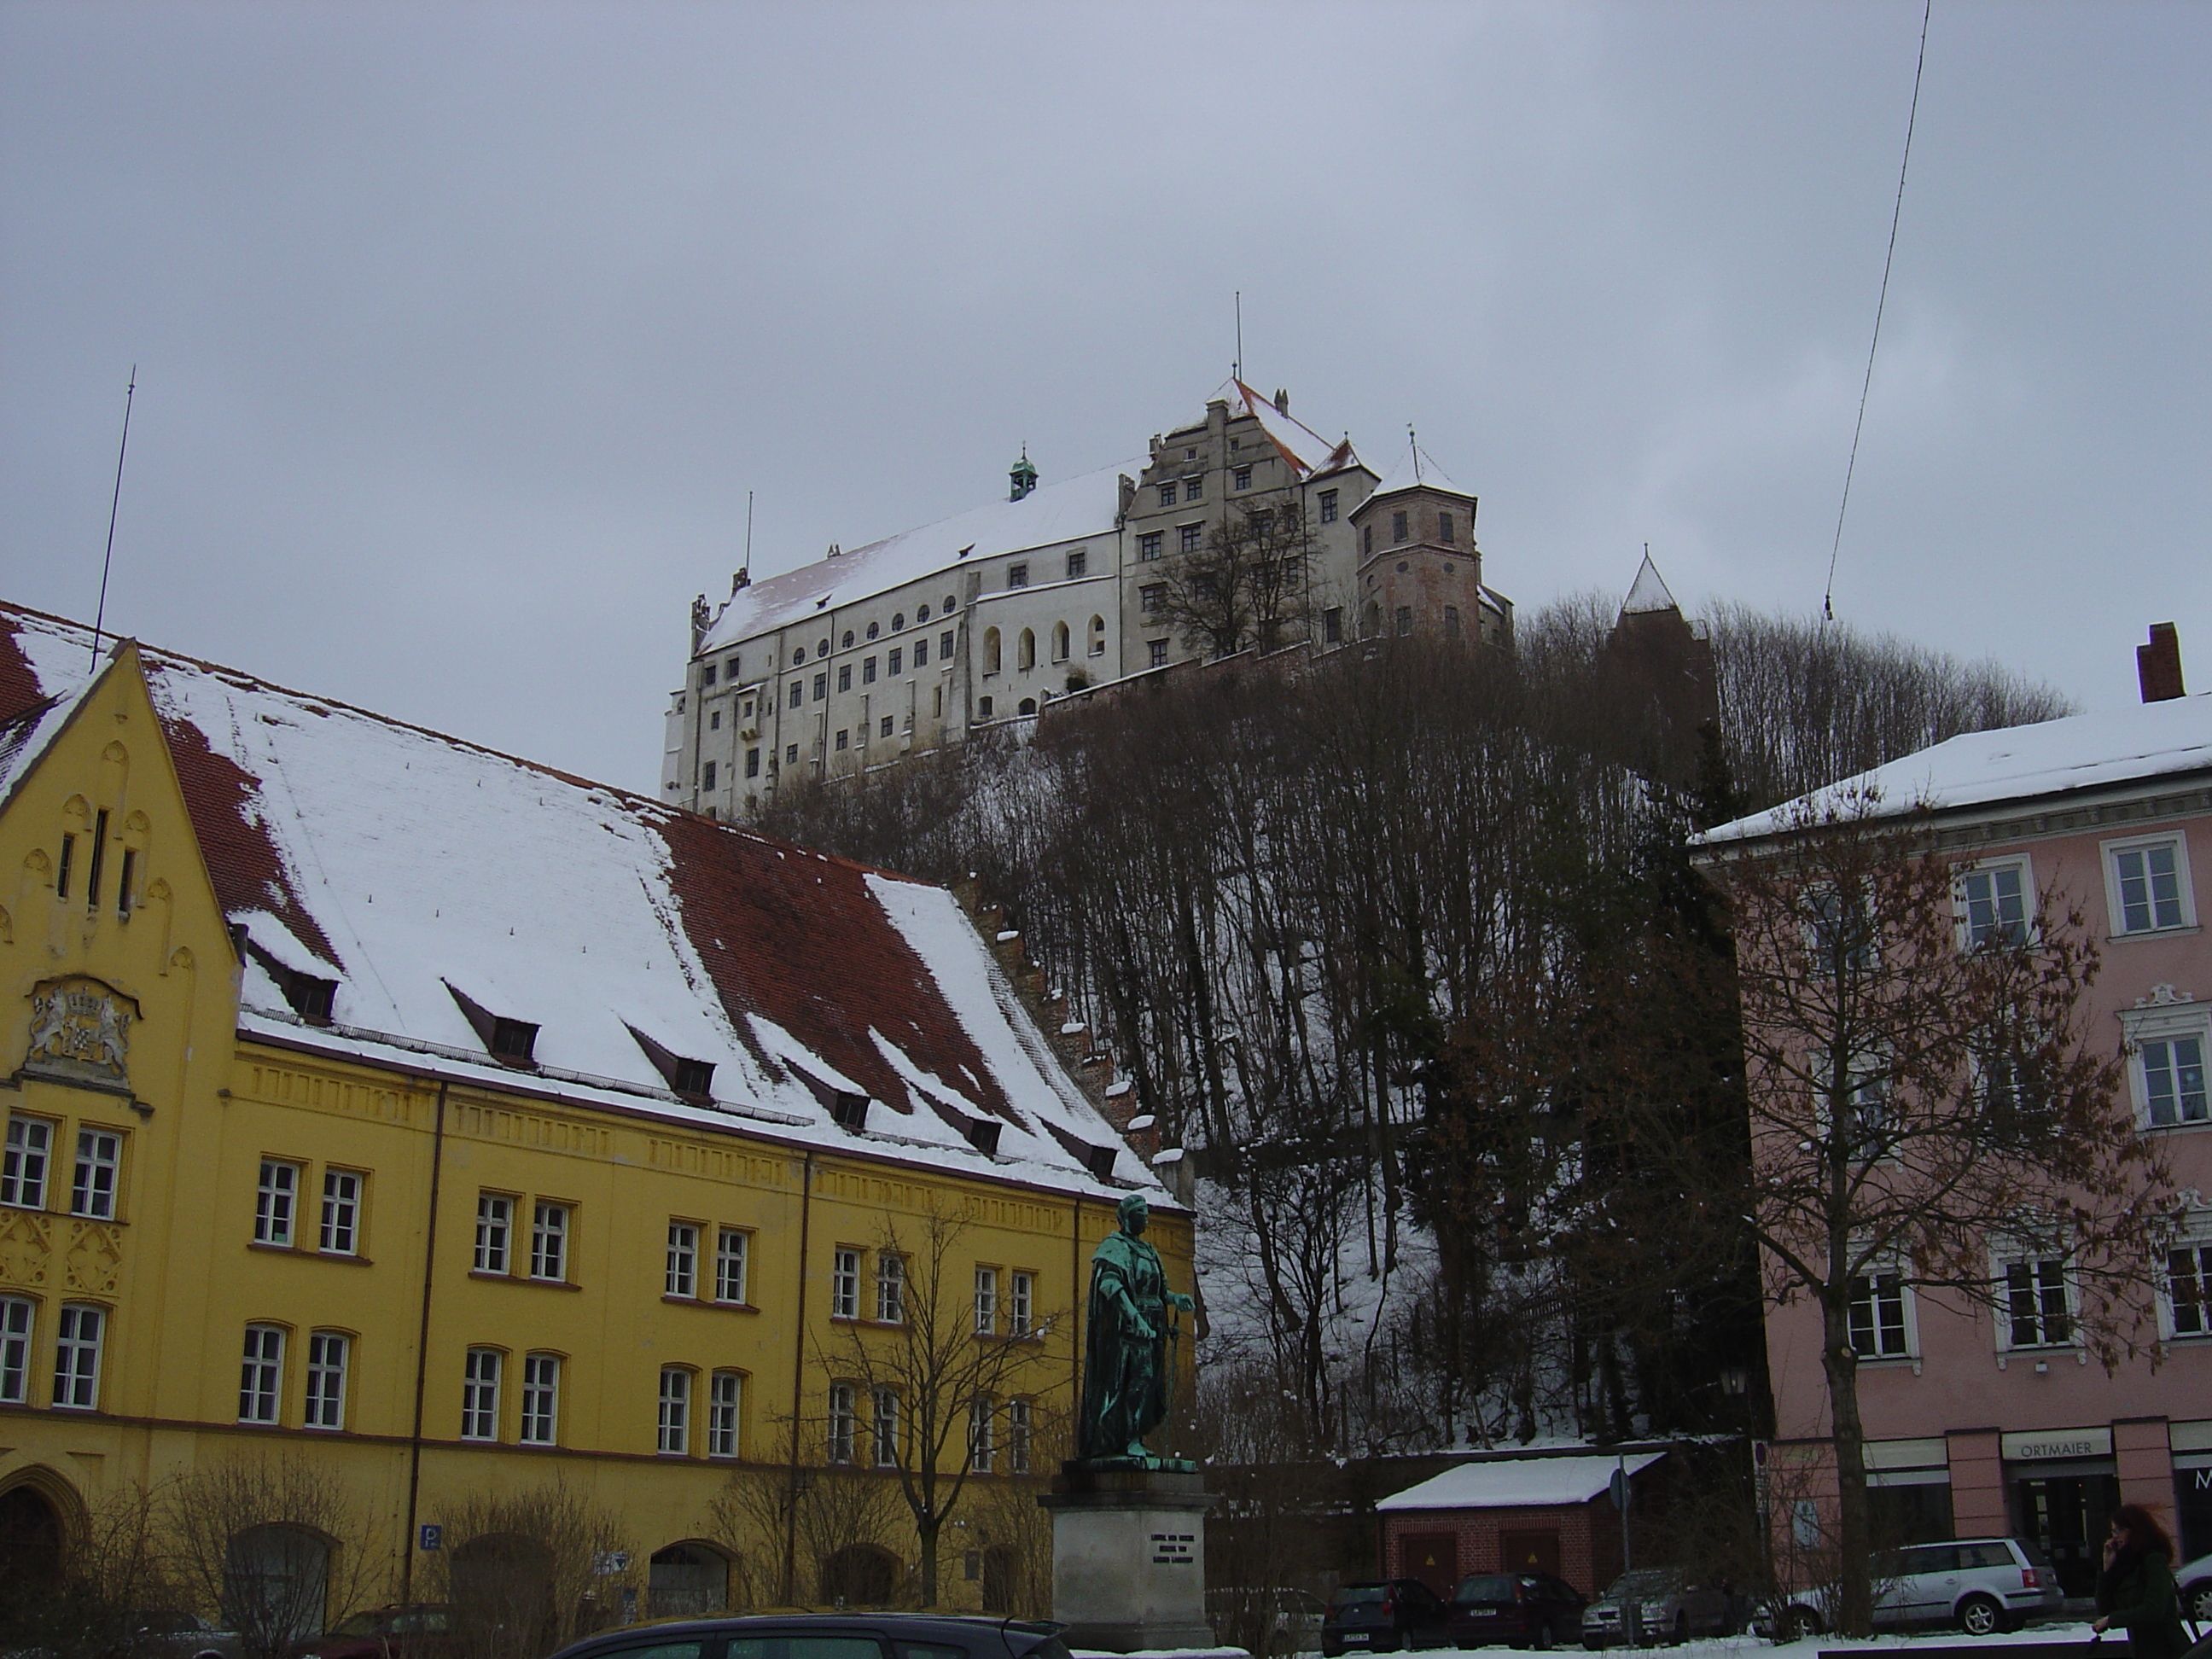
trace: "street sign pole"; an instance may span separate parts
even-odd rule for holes
[[[1629,1510],[1631,1495],[1624,1451],[1618,1453],[1619,1463],[1610,1482],[1610,1493],[1620,1519],[1622,1559],[1622,1574],[1625,1580],[1632,1566],[1629,1527]],[[1640,1606],[1624,1593],[1620,1611],[1625,1632],[1634,1645],[1643,1646]]]

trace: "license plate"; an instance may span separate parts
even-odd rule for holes
[[[1343,1638],[1346,1645],[1366,1644],[1370,1640],[1370,1635],[1365,1632],[1347,1632]]]

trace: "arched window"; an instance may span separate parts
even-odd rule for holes
[[[1066,623],[1062,621],[1054,623],[1052,632],[1052,659],[1056,662],[1065,662],[1071,655],[1070,643],[1070,631]]]
[[[702,1617],[720,1612],[728,1606],[731,1560],[720,1548],[702,1541],[689,1541],[667,1547],[652,1554],[649,1564],[647,1617],[653,1619]]]
[[[1018,706],[1018,714],[1023,717],[1033,716],[1037,713],[1038,706],[1036,701],[1032,698],[1023,698]]]
[[[539,1651],[558,1645],[559,1620],[556,1608],[554,1556],[545,1542],[519,1533],[495,1533],[471,1537],[453,1551],[448,1571],[455,1618],[464,1629],[501,1632],[518,1649]]]
[[[1106,625],[1103,616],[1094,615],[1090,622],[1088,654],[1097,656],[1104,654],[1106,647]]]
[[[1018,656],[1018,667],[1023,671],[1033,670],[1036,665],[1036,641],[1033,630],[1024,628],[1019,636]]]
[[[844,1547],[823,1559],[820,1572],[820,1600],[825,1603],[843,1607],[885,1606],[896,1591],[900,1564],[887,1552],[873,1545],[856,1544]]]
[[[986,629],[983,640],[983,672],[987,675],[997,673],[1001,670],[1001,636],[999,629],[994,627]]]
[[[261,1525],[244,1529],[230,1538],[224,1564],[223,1615],[230,1629],[239,1632],[251,1651],[280,1651],[295,1641],[321,1634],[331,1610],[326,1606],[329,1547],[320,1536],[297,1526]]]

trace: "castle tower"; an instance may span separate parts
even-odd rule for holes
[[[1478,500],[1453,483],[1416,446],[1410,443],[1404,460],[1351,515],[1358,544],[1357,577],[1358,631],[1362,637],[1409,635],[1472,640],[1502,646],[1510,642],[1510,614],[1481,583],[1481,556],[1473,533]]]

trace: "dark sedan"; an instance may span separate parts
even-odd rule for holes
[[[889,1613],[792,1613],[665,1622],[595,1634],[562,1650],[556,1659],[1071,1659],[1056,1626],[1014,1620]]]
[[[1346,1584],[1339,1588],[1329,1604],[1321,1631],[1322,1652],[1328,1659],[1347,1654],[1447,1646],[1449,1607],[1419,1580],[1402,1578]]]
[[[1586,1600],[1565,1583],[1542,1573],[1469,1575],[1457,1585],[1451,1601],[1447,1628],[1453,1646],[1476,1647],[1501,1644],[1547,1650],[1578,1642]]]

